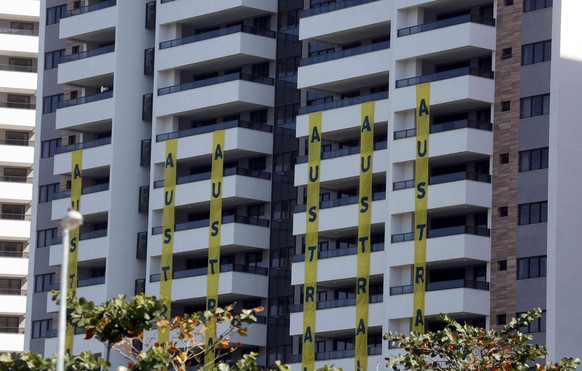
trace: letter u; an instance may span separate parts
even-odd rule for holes
[[[361,159],[361,171],[365,173],[366,172],[370,170],[371,162],[371,157],[369,154],[366,158],[367,160],[367,164],[366,166],[364,162],[365,158],[363,156]]]
[[[213,198],[218,198],[220,196],[221,192],[221,182],[217,182],[219,183],[213,183],[212,186],[212,194]],[[216,188],[215,189],[216,184],[218,184],[217,191]]]
[[[424,148],[421,152],[421,145],[422,145],[420,141],[417,141],[417,153],[419,157],[423,157],[426,155],[427,151],[427,142],[425,138],[424,143]]]
[[[310,182],[315,182],[318,180],[319,176],[319,166],[315,166],[315,175],[313,175],[312,170],[313,172],[313,167],[310,167],[309,170],[309,178]]]
[[[173,195],[174,191],[173,190],[169,192],[166,191],[165,194],[165,205],[167,206],[172,204],[173,200]],[[168,199],[168,194],[170,195],[169,200]]]

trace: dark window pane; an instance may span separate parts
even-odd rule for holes
[[[540,257],[540,277],[546,277],[547,275],[547,257],[543,256],[545,257]]]
[[[532,203],[530,206],[530,223],[532,224],[541,222],[540,221],[540,204],[538,203]]]
[[[542,149],[541,150],[541,168],[548,168],[549,164],[549,150],[548,148],[544,148]]]
[[[539,116],[543,114],[543,97],[541,96],[535,96],[531,98],[532,104],[532,109],[531,116]]]
[[[528,259],[518,259],[518,279],[525,279],[529,277],[528,270],[529,272],[529,264]]]
[[[530,170],[537,170],[541,168],[541,150],[532,150],[531,153],[531,159]]]
[[[520,152],[520,160],[519,158],[520,164],[520,171],[529,171],[530,169],[530,152],[528,151],[523,151],[525,152]]]
[[[531,45],[527,45],[523,46],[523,50],[522,63],[524,65],[528,65],[533,63],[533,45],[529,44]]]
[[[536,43],[533,45],[534,49],[534,58],[533,63],[540,63],[543,61],[544,53],[544,44],[542,43]]]
[[[521,101],[521,118],[527,118],[531,117],[532,113],[531,102],[531,98],[523,98]]]
[[[537,258],[530,258],[529,261],[529,278],[532,278],[539,277],[540,272],[539,269],[539,258],[535,257]]]
[[[543,96],[543,110],[542,114],[545,115],[549,114],[550,112],[550,96],[551,95],[547,94]]]
[[[544,61],[550,61],[551,59],[551,40],[549,41],[544,42]]]
[[[543,202],[541,203],[540,212],[540,222],[547,222],[547,216],[548,212],[547,207],[547,202]]]
[[[529,204],[524,204],[526,205],[520,205],[519,208],[519,223],[520,225],[524,225],[529,224]]]

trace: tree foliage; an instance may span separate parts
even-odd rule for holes
[[[511,370],[526,371],[531,369],[536,370],[551,370],[566,371],[575,370],[580,361],[578,359],[566,358],[562,359],[560,363],[551,363],[541,364],[537,362],[544,361],[548,354],[547,349],[543,346],[531,344],[532,337],[521,332],[520,328],[541,316],[541,309],[537,308],[511,321],[500,330],[487,330],[464,323],[462,324],[442,314],[439,319],[445,322],[446,326],[443,330],[424,334],[413,332],[408,336],[401,334],[389,332],[383,338],[404,349],[405,353],[387,359],[387,368],[395,370],[471,370],[475,371],[492,370]]]

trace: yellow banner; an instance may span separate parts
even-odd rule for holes
[[[424,315],[425,307],[426,269],[426,240],[428,236],[427,219],[427,208],[429,173],[429,143],[430,121],[430,83],[417,85],[416,96],[416,158],[415,181],[415,253],[413,278],[414,286],[414,301],[413,305],[412,330],[420,333],[424,333],[425,327],[425,319]]]
[[[206,306],[207,310],[215,308],[218,303],[218,293],[220,266],[220,242],[221,236],[222,214],[223,169],[224,165],[224,142],[225,134],[224,130],[220,130],[213,133],[213,143],[211,173],[211,193],[210,204],[209,239],[208,267],[207,282],[207,302]],[[206,334],[206,342],[207,348],[213,347],[216,336],[216,326],[209,324]],[[206,353],[205,360],[205,369],[211,369],[214,365],[215,353],[212,351]]]
[[[315,334],[317,277],[319,206],[320,180],[321,145],[321,132],[322,116],[321,111],[309,114],[308,170],[307,197],[305,261],[304,300],[302,351],[302,371],[313,371],[315,359]]]
[[[369,301],[369,283],[371,239],[372,188],[374,137],[374,110],[375,106],[374,101],[363,103],[361,109],[360,167],[359,194],[357,273],[356,292],[356,326],[355,335],[356,339],[355,358],[355,369],[359,371],[366,371],[368,362],[368,323]]]
[[[71,161],[71,208],[77,211],[80,211],[80,200],[82,192],[82,150],[77,150],[72,152]],[[68,276],[69,274],[68,290],[69,294],[75,295],[77,286],[79,235],[79,228],[69,231],[69,251]],[[65,345],[66,351],[72,354],[74,337],[74,327],[68,324],[67,327]]]
[[[172,290],[173,264],[173,245],[175,221],[175,196],[177,173],[177,140],[174,139],[166,141],[166,151],[164,168],[164,198],[163,211],[162,244],[161,274],[160,283],[160,298],[163,304],[163,315],[169,319],[171,312]],[[158,342],[163,343],[169,341],[169,331],[161,331],[161,328],[158,332]]]

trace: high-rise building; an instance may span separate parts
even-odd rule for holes
[[[557,356],[580,356],[582,296],[572,289],[582,273],[576,266],[582,255],[576,244],[576,228],[582,225],[575,186],[579,181],[577,103],[582,75],[581,23],[575,19],[582,7],[576,0],[239,0],[83,1],[45,0],[41,2],[41,66],[37,139],[32,255],[35,283],[28,310],[30,349],[50,355],[55,352],[56,305],[47,298],[61,261],[59,220],[69,205],[80,209],[86,222],[72,237],[70,287],[95,302],[121,294],[144,292],[167,300],[169,312],[176,315],[236,301],[240,307],[264,305],[266,310],[245,340],[243,351],[258,350],[262,366],[281,359],[297,369],[331,363],[346,368],[383,365],[383,358],[401,351],[381,340],[385,331],[435,330],[443,326],[435,318],[441,312],[476,325],[494,327],[535,306],[543,308],[544,315],[524,329]],[[75,335],[73,351],[104,349]]]
[[[22,351],[24,347],[24,320],[28,282],[28,262],[32,191],[32,171],[34,146],[35,102],[37,71],[39,0],[7,0],[0,3],[0,208],[0,353],[12,351]]]

